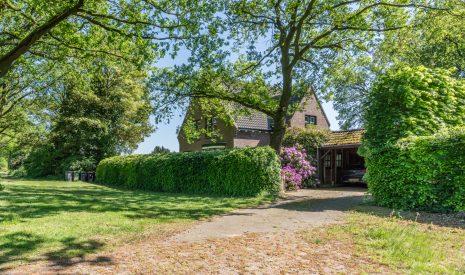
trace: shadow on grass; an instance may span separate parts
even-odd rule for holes
[[[38,236],[29,233],[23,232],[15,232],[3,236],[4,241],[0,245],[0,264],[7,263],[13,260],[27,260],[23,258],[22,259],[21,255],[35,249],[45,241]]]
[[[7,202],[0,207],[0,222],[5,222],[15,220],[33,219],[64,212],[128,212],[127,216],[134,219],[145,218],[159,218],[198,219],[223,213],[225,208],[231,208],[237,206],[221,197],[147,192],[120,190],[98,185],[87,185],[83,190],[71,185],[64,188],[41,186],[36,188],[25,185],[14,185],[8,186],[7,192],[0,192],[0,201]],[[210,203],[214,203],[213,207],[204,207]]]
[[[7,180],[5,185],[6,189],[0,193],[0,225],[26,223],[35,219],[66,213],[82,212],[87,213],[119,213],[120,217],[131,219],[155,219],[159,222],[179,220],[197,220],[215,215],[224,214],[227,210],[247,205],[247,198],[232,199],[223,197],[182,194],[154,193],[154,192],[122,190],[94,184],[55,182],[51,181]],[[51,241],[32,234],[22,232],[0,233],[0,266],[11,261],[28,262],[37,261],[30,258],[30,252],[38,250],[41,245],[45,245]],[[104,244],[94,240],[77,241],[74,237],[61,240],[51,240],[61,242],[62,248],[57,251],[47,251],[40,257],[48,260],[55,267],[71,265],[86,260],[84,256],[101,249]],[[111,258],[94,259],[95,263],[111,262]],[[31,228],[30,233],[35,229]]]
[[[94,240],[78,241],[74,238],[67,238],[62,241],[63,247],[59,250],[50,252],[45,254],[46,258],[50,262],[50,266],[59,268],[66,267],[85,262],[93,264],[111,263],[112,259],[109,257],[101,256],[94,259],[86,259],[86,255],[93,253],[102,248],[105,245],[101,242]]]
[[[66,267],[85,262],[93,264],[112,263],[112,258],[102,256],[92,259],[86,259],[86,255],[93,253],[104,247],[104,243],[94,240],[78,241],[74,238],[67,238],[61,241],[62,248],[58,250],[49,252],[43,255],[51,267],[59,268]],[[43,239],[30,233],[18,232],[4,236],[5,241],[0,246],[0,264],[4,264],[13,261],[33,262],[33,260],[22,256],[28,252],[35,249],[43,243],[45,243]],[[0,272],[6,272],[13,267],[0,267]]]

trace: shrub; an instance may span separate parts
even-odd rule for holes
[[[440,211],[465,211],[465,127],[441,131],[433,136],[410,137],[399,140],[395,145],[387,146],[369,157],[369,165],[365,178],[368,182],[369,190],[380,205],[400,209],[414,209]]]
[[[304,128],[298,128],[294,127],[287,130],[285,136],[283,140],[283,147],[293,147],[295,146],[300,149],[304,149],[307,153],[309,161],[312,161],[316,159],[317,148],[318,148],[328,140],[329,135],[330,131],[326,129],[313,125],[309,125]]]
[[[433,134],[445,126],[457,126],[465,124],[465,81],[456,79],[451,76],[453,72],[442,69],[429,69],[421,66],[413,68],[406,67],[389,72],[376,81],[367,101],[366,111],[364,116],[366,132],[364,136],[364,148],[370,150],[376,150],[387,144],[394,144],[399,139],[414,135],[424,136]]]
[[[236,149],[217,151],[161,154],[112,157],[101,161],[97,168],[97,182],[132,189],[142,189],[155,191],[181,193],[208,194],[239,196],[253,196],[265,191],[275,195],[280,189],[279,159],[274,150],[268,147]]]
[[[73,159],[69,164],[66,170],[78,171],[87,172],[91,172],[95,171],[96,167],[96,162],[94,158],[92,157],[82,157],[79,159]]]
[[[282,148],[281,159],[282,167],[281,171],[281,175],[284,179],[284,185],[287,190],[296,190],[302,188],[304,181],[316,173],[316,168],[310,164],[310,163],[307,159],[307,155],[304,149],[300,150],[295,147],[289,148]]]
[[[162,154],[171,153],[171,151],[167,148],[166,148],[163,146],[155,146],[155,147],[152,152],[152,154]]]
[[[369,188],[378,203],[385,206],[407,209],[412,208],[443,211],[464,209],[464,177],[459,175],[464,171],[463,133],[458,130],[447,131],[442,129],[465,125],[465,81],[452,78],[452,71],[441,69],[430,69],[423,67],[410,68],[406,67],[389,72],[376,81],[368,98],[365,113],[365,132],[362,146],[359,151],[365,158],[367,173],[365,177]]]
[[[23,178],[28,176],[26,169],[22,166],[17,169],[13,170],[11,170],[9,174],[11,177],[18,178]]]
[[[8,170],[8,162],[6,158],[2,157],[0,157],[0,172],[7,172]]]

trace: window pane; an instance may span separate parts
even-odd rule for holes
[[[310,125],[308,124],[315,125],[316,125],[316,116],[310,115],[305,115],[305,125]]]

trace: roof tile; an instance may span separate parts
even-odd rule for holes
[[[328,140],[323,146],[324,147],[340,145],[361,144],[362,137],[366,130],[362,129],[354,129],[356,130],[339,131],[335,131],[331,132],[331,133]]]

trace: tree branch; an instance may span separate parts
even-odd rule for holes
[[[51,30],[51,29],[70,16],[76,13],[79,8],[83,6],[85,0],[78,0],[75,5],[72,6],[61,13],[54,16],[42,25],[37,28],[27,36],[15,47],[10,51],[0,58],[0,78],[6,75],[7,71],[10,69],[13,62],[29,50],[35,42]]]

